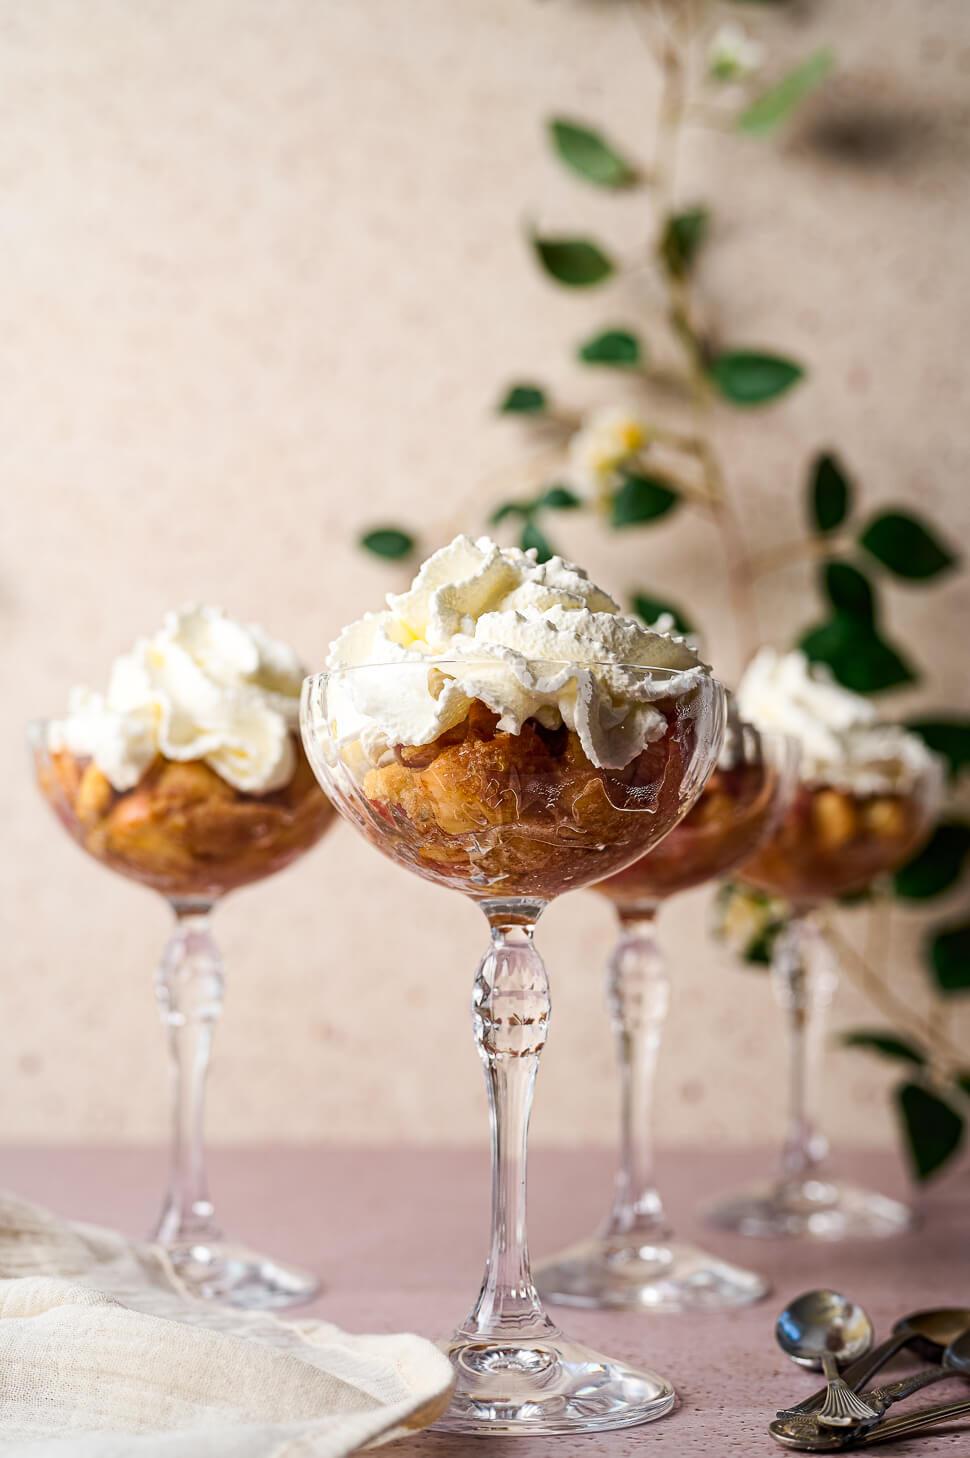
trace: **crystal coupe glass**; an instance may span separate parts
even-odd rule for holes
[[[707,677],[684,694],[657,701],[667,729],[620,770],[598,768],[587,758],[574,731],[526,720],[518,734],[497,731],[498,717],[475,698],[465,720],[422,747],[395,746],[373,765],[360,739],[338,731],[347,702],[366,697],[368,679],[384,695],[403,702],[469,670],[469,663],[436,660],[339,669],[305,681],[301,722],[310,760],[336,807],[369,841],[399,864],[433,882],[461,891],[480,905],[490,926],[490,946],[478,968],[473,995],[473,1029],[486,1074],[491,1116],[492,1156],[491,1244],[482,1285],[471,1312],[447,1345],[457,1380],[453,1402],[438,1426],[454,1432],[485,1434],[575,1433],[626,1426],[662,1416],[675,1401],[667,1380],[611,1360],[564,1336],[546,1315],[532,1281],[526,1236],[526,1141],[534,1084],[551,1008],[546,971],[532,941],[535,923],[552,897],[589,884],[638,858],[676,824],[699,794],[718,753],[723,690]],[[661,684],[677,675],[639,667],[622,671]],[[530,663],[531,672],[551,679],[572,665]],[[473,665],[479,683],[496,663]]]
[[[776,996],[785,1016],[790,1056],[788,1125],[779,1174],[715,1201],[704,1213],[712,1224],[746,1235],[831,1240],[896,1234],[911,1225],[911,1211],[901,1202],[834,1177],[824,1168],[829,1146],[816,1121],[816,1105],[827,1012],[837,984],[837,969],[820,910],[830,898],[861,891],[908,860],[924,841],[938,813],[943,788],[940,764],[931,758],[905,789],[862,794],[824,783],[801,783],[782,823],[738,873],[738,878],[760,891],[783,898],[794,908],[794,916],[775,941],[771,973]]]
[[[669,978],[656,927],[657,913],[668,898],[723,874],[748,857],[779,820],[791,795],[797,758],[797,743],[786,736],[759,733],[752,725],[732,722],[728,748],[692,810],[662,842],[637,862],[590,888],[613,901],[621,929],[607,969],[607,1003],[616,1035],[621,1079],[621,1126],[620,1159],[612,1207],[600,1233],[539,1266],[536,1286],[545,1299],[575,1306],[672,1312],[723,1310],[748,1304],[768,1292],[761,1277],[672,1237],[654,1177],[651,1125],[652,1091],[659,1045],[669,999]]]
[[[155,975],[156,998],[167,1034],[173,1085],[173,1133],[169,1187],[152,1238],[165,1245],[181,1280],[197,1295],[252,1309],[284,1307],[309,1301],[318,1289],[317,1278],[225,1240],[216,1220],[206,1177],[203,1135],[204,1088],[215,1026],[223,1004],[223,963],[209,926],[213,908],[228,892],[276,873],[312,847],[335,819],[333,808],[319,788],[296,736],[297,767],[288,785],[269,794],[255,795],[236,790],[201,761],[175,762],[159,755],[132,790],[118,793],[94,765],[65,751],[49,749],[49,721],[36,721],[28,727],[28,743],[39,789],[76,844],[105,866],[164,895],[172,909],[176,923]]]

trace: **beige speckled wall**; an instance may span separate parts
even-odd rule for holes
[[[165,1128],[163,1052],[150,977],[167,919],[162,904],[83,859],[61,833],[30,787],[20,741],[25,716],[58,710],[74,680],[99,681],[116,651],[184,598],[212,599],[290,639],[317,666],[334,631],[402,580],[353,548],[359,526],[384,517],[479,527],[474,486],[520,454],[518,431],[489,412],[499,385],[512,374],[550,379],[565,398],[588,399],[566,359],[577,337],[629,307],[623,293],[573,298],[545,283],[528,263],[519,228],[526,214],[553,228],[582,222],[623,251],[641,235],[640,202],[605,198],[562,175],[545,154],[539,123],[553,109],[604,118],[632,148],[650,137],[657,82],[624,4],[561,0],[0,0],[0,452],[5,509],[0,549],[4,967],[0,988],[0,1137],[49,1141],[155,1139]],[[681,197],[712,196],[718,221],[700,282],[726,338],[786,349],[810,365],[809,384],[758,418],[724,415],[717,424],[754,545],[767,548],[799,531],[803,464],[812,447],[837,442],[868,500],[917,499],[959,540],[968,538],[970,10],[961,0],[793,1],[785,7],[745,7],[777,66],[823,42],[836,44],[841,72],[781,146],[694,132],[683,155]],[[210,1098],[214,1138],[459,1141],[483,1136],[484,1100],[468,1025],[469,984],[484,932],[472,905],[400,873],[342,826],[302,865],[229,901],[219,917],[230,979]],[[738,969],[704,937],[708,895],[687,895],[664,916],[676,986],[658,1093],[664,1141],[763,1141],[779,1134],[782,1052],[767,979]],[[541,941],[553,973],[555,1020],[539,1086],[536,1137],[561,1141],[611,1139],[616,1099],[600,984],[611,915],[595,896],[575,895],[549,910]],[[709,653],[727,676],[736,672],[718,551],[709,530],[686,515],[622,541],[571,523],[560,540],[616,593],[637,585],[687,598],[710,628]],[[968,585],[956,577],[937,592],[894,591],[891,629],[919,646],[926,686],[905,707],[967,700]],[[884,1072],[857,1055],[834,1054],[825,1105],[846,1139],[889,1141]],[[759,589],[765,634],[781,643],[806,614],[809,570],[793,567]],[[916,1005],[924,1001],[915,918],[897,915],[890,979]],[[856,993],[842,990],[838,1021],[874,1021]]]

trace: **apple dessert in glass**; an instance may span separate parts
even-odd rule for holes
[[[794,915],[774,943],[772,974],[776,995],[786,1017],[791,1063],[788,1128],[779,1176],[717,1201],[706,1213],[715,1224],[744,1234],[829,1239],[893,1234],[909,1226],[912,1215],[903,1203],[830,1176],[825,1167],[828,1145],[815,1120],[815,1095],[823,1044],[825,1016],[836,986],[836,966],[818,911],[827,900],[863,889],[909,860],[929,834],[941,803],[942,766],[918,736],[898,726],[879,722],[869,701],[839,685],[825,666],[811,665],[800,651],[781,655],[764,647],[748,667],[737,692],[740,712],[762,727],[792,734],[800,746],[798,786],[785,816],[736,874],[740,881],[788,904]]]
[[[774,829],[790,798],[798,749],[788,736],[761,732],[739,720],[732,701],[719,762],[689,814],[649,853],[591,888],[614,903],[621,929],[607,969],[607,1002],[616,1035],[621,1078],[621,1124],[620,1157],[612,1206],[600,1232],[540,1266],[535,1277],[541,1294],[549,1300],[577,1306],[673,1312],[723,1310],[748,1304],[768,1292],[761,1277],[672,1236],[654,1177],[651,1121],[652,1090],[659,1045],[669,1001],[669,978],[657,931],[657,914],[666,899],[722,875],[749,857],[760,841]]]
[[[214,905],[229,892],[273,874],[315,845],[335,817],[310,768],[298,733],[299,693],[305,670],[290,650],[255,626],[242,626],[216,608],[200,606],[168,614],[161,629],[115,661],[105,694],[75,689],[65,718],[32,723],[29,740],[38,787],[64,827],[83,850],[106,867],[163,894],[172,907],[176,923],[155,977],[156,996],[168,1035],[173,1078],[173,1148],[169,1190],[153,1237],[166,1246],[181,1279],[198,1294],[252,1308],[287,1306],[308,1300],[317,1290],[316,1278],[226,1241],[216,1223],[207,1185],[202,1134],[204,1087],[213,1032],[222,1004],[223,965],[209,928]]]
[[[549,1018],[548,976],[532,941],[536,921],[551,898],[622,869],[652,846],[690,809],[714,763],[721,734],[721,688],[691,650],[620,615],[615,603],[571,564],[460,537],[426,561],[408,592],[387,597],[387,608],[350,626],[331,647],[327,671],[306,680],[301,723],[310,761],[340,812],[377,848],[407,870],[466,895],[480,905],[490,927],[490,945],[474,980],[473,1027],[487,1082],[491,1110],[493,1187],[491,1246],[475,1307],[447,1345],[456,1375],[456,1395],[439,1426],[454,1432],[511,1434],[574,1433],[641,1423],[669,1412],[675,1397],[667,1380],[602,1356],[563,1335],[544,1312],[531,1278],[525,1227],[525,1156],[532,1091]]]

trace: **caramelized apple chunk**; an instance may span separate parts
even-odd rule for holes
[[[108,812],[114,798],[114,791],[109,780],[94,764],[89,764],[81,775],[74,803],[77,818],[83,826],[89,827],[95,824]]]
[[[865,825],[878,836],[888,840],[897,839],[906,832],[905,803],[897,797],[886,797],[878,796],[869,801],[864,808]]]
[[[813,799],[811,809],[812,829],[818,843],[829,849],[836,850],[851,841],[856,832],[857,821],[852,797],[844,792],[836,789],[827,788],[819,790]]]

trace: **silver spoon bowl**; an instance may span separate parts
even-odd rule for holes
[[[821,1371],[825,1355],[830,1355],[840,1365],[852,1362],[866,1353],[872,1345],[873,1331],[871,1323],[862,1308],[841,1294],[830,1290],[819,1290],[805,1293],[789,1304],[776,1320],[776,1339],[781,1348],[796,1364]]]

